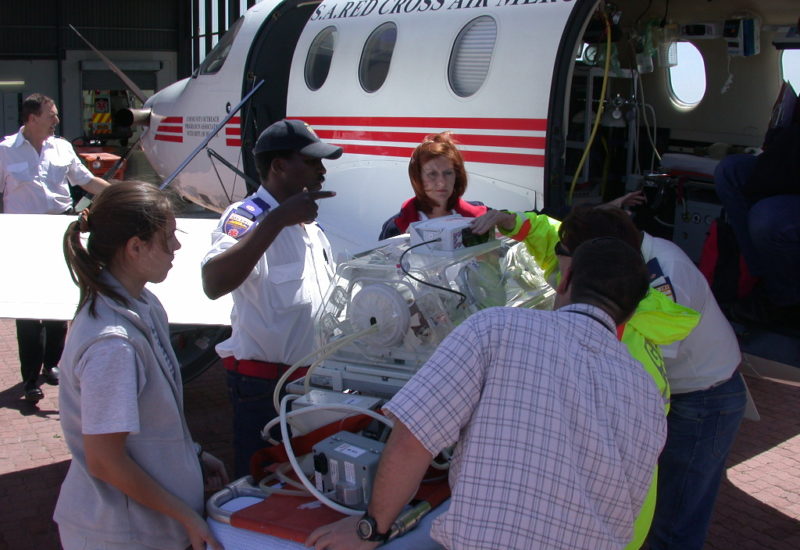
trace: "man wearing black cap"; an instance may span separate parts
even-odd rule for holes
[[[313,350],[314,336],[313,319],[320,307],[334,272],[329,241],[314,221],[317,215],[317,199],[333,197],[336,193],[321,190],[326,171],[321,159],[338,159],[342,153],[342,148],[322,142],[308,125],[299,120],[282,120],[271,125],[259,136],[254,149],[255,160],[261,183],[259,189],[243,201],[230,205],[212,235],[212,248],[203,260],[202,275],[204,291],[212,300],[232,291],[234,307],[231,316],[232,336],[216,347],[227,371],[229,391],[234,411],[234,437],[236,478],[248,474],[251,455],[265,445],[259,432],[275,414],[272,397],[276,381],[290,366]]]

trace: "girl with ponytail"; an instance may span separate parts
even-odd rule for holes
[[[64,253],[72,277],[80,290],[78,310],[70,328],[61,361],[60,422],[73,459],[61,490],[54,515],[64,550],[84,548],[184,550],[188,547],[222,549],[202,517],[204,475],[207,489],[218,489],[228,480],[222,463],[193,444],[183,414],[182,382],[178,362],[171,347],[166,312],[157,298],[144,285],[164,281],[180,244],[175,236],[176,224],[172,199],[152,185],[140,182],[120,182],[100,192],[89,210],[84,210],[68,228],[63,239]]]

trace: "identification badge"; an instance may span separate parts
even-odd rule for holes
[[[659,262],[658,262],[657,258],[652,258],[647,264],[649,274],[650,284],[651,287],[665,295],[675,302],[677,302],[674,289],[668,276],[664,274]]]

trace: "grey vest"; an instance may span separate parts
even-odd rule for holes
[[[158,299],[147,290],[143,290],[142,299],[150,305],[158,334],[172,358],[176,373],[166,364],[146,322],[138,315],[136,302],[109,274],[105,274],[106,280],[131,301],[131,310],[104,296],[98,296],[96,303],[96,317],[91,317],[86,306],[78,312],[70,328],[60,364],[61,378],[59,393],[61,427],[73,458],[56,505],[54,519],[74,529],[90,531],[92,537],[121,542],[135,541],[155,548],[183,550],[190,544],[183,526],[170,518],[141,505],[114,487],[92,476],[87,470],[82,440],[80,381],[76,375],[75,369],[88,347],[103,338],[123,338],[132,345],[136,353],[140,432],[129,434],[126,441],[127,451],[135,462],[169,492],[181,499],[199,513],[203,510],[203,484],[201,470],[183,413],[183,399],[180,375],[169,341],[169,332],[166,314]]]

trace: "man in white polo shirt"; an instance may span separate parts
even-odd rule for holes
[[[0,190],[4,214],[65,214],[74,213],[69,185],[78,185],[89,193],[95,194],[110,184],[103,179],[95,176],[82,164],[69,142],[54,135],[59,121],[58,110],[52,98],[37,93],[25,98],[21,110],[22,127],[16,134],[8,136],[0,142]],[[37,384],[43,366],[45,381],[56,386],[58,382],[58,362],[63,348],[66,331],[66,321],[18,319],[16,324],[24,394],[29,402],[36,403],[44,396]]]

